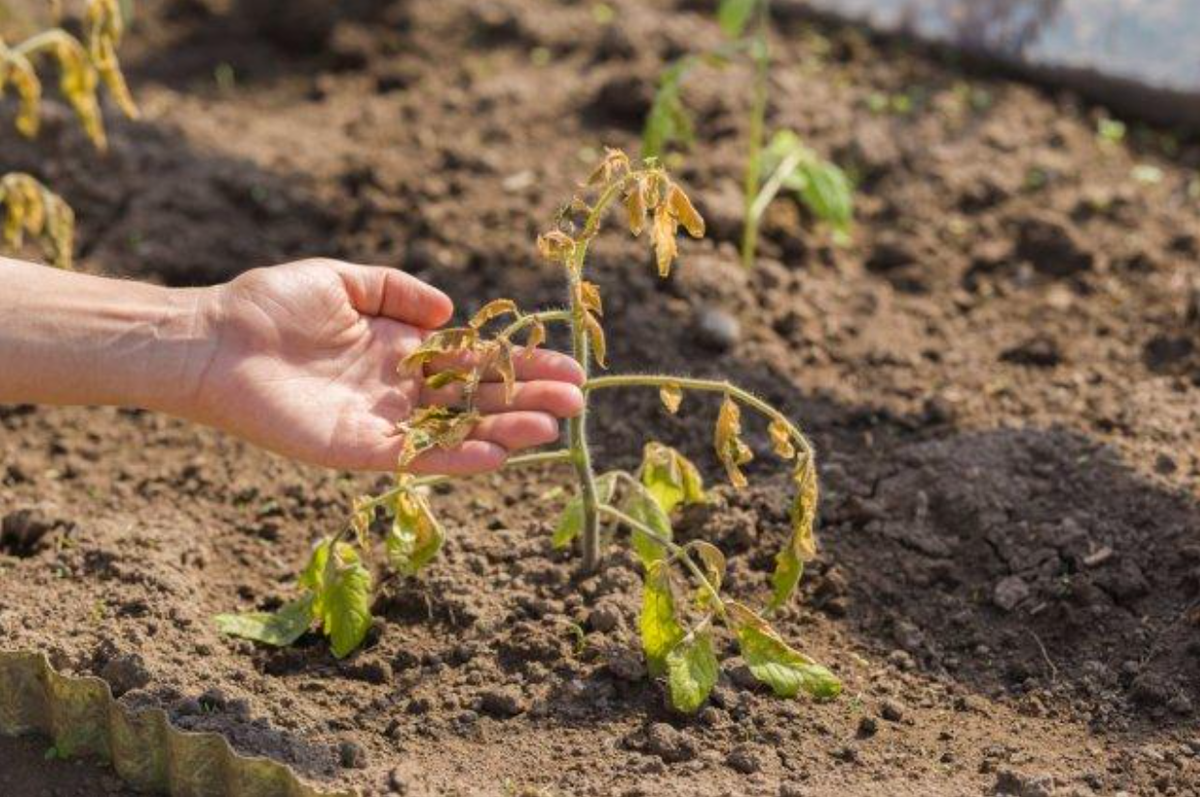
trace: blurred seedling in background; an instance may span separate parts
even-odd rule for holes
[[[712,51],[684,56],[668,66],[662,75],[643,129],[642,156],[648,158],[660,158],[673,146],[689,147],[695,141],[695,124],[682,98],[683,82],[690,72],[701,65],[720,65],[736,58],[748,58],[754,69],[748,118],[746,156],[743,171],[743,221],[740,251],[743,264],[750,268],[755,262],[761,221],[767,207],[783,188],[790,189],[817,219],[831,226],[837,242],[848,242],[853,216],[853,185],[840,168],[805,145],[793,130],[777,130],[768,141],[766,120],[769,100],[771,59],[769,42],[770,22],[770,0],[723,0],[718,7],[718,23],[729,41]]]
[[[106,150],[107,142],[99,100],[99,87],[102,83],[125,116],[136,119],[138,112],[121,71],[116,52],[124,31],[125,19],[120,0],[87,0],[82,21],[84,36],[82,40],[58,26],[10,44],[0,32],[0,100],[11,89],[18,99],[15,127],[25,137],[34,138],[40,130],[43,83],[39,72],[48,60],[57,63],[60,92],[73,109],[87,137],[100,152]],[[71,267],[75,218],[64,201],[28,174],[13,173],[0,178],[0,203],[5,209],[3,236],[6,245],[20,248],[26,234],[42,240],[48,256],[60,267]]]
[[[568,287],[569,307],[524,313],[513,300],[501,297],[483,306],[465,326],[436,331],[399,365],[403,373],[423,373],[429,387],[462,386],[460,406],[423,408],[400,427],[405,438],[394,488],[356,501],[348,528],[319,542],[298,582],[303,594],[276,612],[218,616],[222,631],[275,645],[289,645],[316,625],[329,637],[334,656],[346,657],[363,643],[370,626],[374,577],[367,564],[376,546],[372,530],[380,516],[386,521],[382,544],[390,570],[401,577],[414,576],[436,556],[445,534],[431,507],[426,488],[449,477],[415,477],[405,472],[409,463],[426,450],[459,446],[480,418],[475,402],[484,375],[501,379],[511,396],[518,361],[546,341],[547,327],[558,323],[570,329],[571,353],[586,374],[584,412],[569,421],[567,447],[512,457],[508,466],[555,463],[572,466],[577,484],[553,533],[554,548],[580,547],[583,573],[603,568],[605,548],[622,528],[644,571],[640,634],[649,673],[666,679],[671,703],[678,711],[697,711],[716,683],[719,670],[714,636],[719,626],[732,634],[750,671],[782,697],[804,692],[824,699],[838,695],[841,684],[828,670],[789,646],[767,621],[769,615],[790,602],[807,561],[815,555],[814,527],[817,504],[817,477],[812,446],[788,417],[756,396],[728,382],[660,374],[591,376],[592,364],[605,369],[607,348],[600,287],[587,274],[587,252],[610,210],[619,205],[631,234],[650,238],[659,275],[666,278],[676,258],[678,227],[697,238],[704,234],[704,222],[682,189],[654,159],[637,166],[622,152],[610,149],[581,192],[561,213],[555,228],[537,239],[540,256],[561,267]],[[680,452],[658,441],[646,442],[640,468],[596,473],[588,440],[588,408],[599,392],[617,388],[656,389],[667,412],[680,413],[687,393],[714,394],[721,402],[712,440],[716,454],[736,489],[748,486],[742,467],[755,456],[742,437],[743,410],[763,417],[775,454],[791,465],[794,488],[788,538],[776,558],[767,605],[759,612],[723,594],[726,557],[708,541],[675,542],[671,515],[681,506],[707,501],[699,469]],[[447,358],[466,365],[446,367]]]

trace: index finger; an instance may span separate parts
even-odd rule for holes
[[[370,266],[334,261],[333,266],[342,278],[353,306],[363,314],[387,318],[427,329],[439,328],[450,319],[453,313],[453,303],[447,295],[438,289],[398,269],[380,266]]]

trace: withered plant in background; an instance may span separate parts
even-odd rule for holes
[[[87,0],[83,22],[86,44],[59,26],[11,44],[0,33],[0,100],[11,86],[19,101],[15,125],[22,135],[33,139],[40,129],[43,84],[38,71],[46,59],[57,62],[60,91],[74,111],[87,136],[99,151],[106,150],[107,142],[98,96],[99,86],[102,82],[118,106],[128,118],[137,118],[138,112],[121,71],[116,51],[124,30],[124,20],[119,0]],[[0,203],[6,210],[3,234],[5,245],[20,247],[26,234],[42,239],[48,256],[57,265],[68,269],[71,265],[75,219],[66,203],[30,175],[15,173],[0,178]]]
[[[776,131],[767,142],[767,114],[770,86],[770,0],[722,0],[718,7],[718,21],[729,42],[711,51],[685,56],[670,64],[660,77],[658,88],[643,129],[642,157],[662,157],[672,145],[691,146],[695,137],[693,118],[682,99],[683,81],[693,69],[704,64],[719,66],[736,57],[748,58],[754,70],[748,114],[746,156],[743,172],[743,223],[740,250],[744,266],[751,267],[755,262],[760,224],[768,206],[783,188],[790,189],[818,220],[830,225],[838,242],[847,239],[853,217],[853,188],[846,174],[835,164],[819,156],[791,130]]]
[[[648,232],[660,276],[667,277],[677,254],[678,227],[698,238],[704,234],[704,222],[683,190],[654,159],[636,167],[624,153],[611,149],[579,195],[561,214],[556,228],[538,238],[539,254],[562,268],[568,287],[568,307],[524,313],[511,298],[490,301],[464,326],[437,331],[399,365],[405,373],[425,373],[445,355],[466,355],[470,368],[441,370],[425,377],[431,387],[462,384],[462,406],[424,408],[400,427],[405,437],[395,486],[383,494],[356,500],[352,519],[342,534],[320,541],[298,582],[304,594],[274,613],[223,615],[216,619],[222,631],[277,645],[288,645],[317,624],[330,639],[333,655],[343,658],[361,645],[371,624],[372,574],[365,563],[373,550],[370,527],[380,512],[390,520],[383,543],[389,566],[403,576],[417,574],[439,551],[445,535],[423,489],[447,477],[415,477],[404,472],[414,457],[434,447],[451,448],[463,442],[480,417],[475,401],[484,373],[498,373],[510,392],[515,382],[514,361],[545,342],[548,324],[568,326],[573,356],[588,375],[584,388],[589,406],[599,392],[616,388],[656,389],[667,412],[680,412],[687,392],[714,393],[721,401],[713,439],[716,454],[736,489],[748,485],[742,468],[754,455],[742,438],[742,412],[748,410],[764,418],[775,455],[791,463],[794,484],[790,536],[776,557],[771,596],[760,612],[722,594],[726,557],[706,540],[675,542],[670,518],[678,506],[706,501],[700,471],[681,452],[656,441],[647,442],[638,471],[595,471],[588,441],[587,410],[569,422],[568,447],[513,457],[508,465],[555,462],[572,465],[578,485],[554,532],[552,544],[560,549],[580,543],[582,570],[590,572],[603,566],[604,527],[628,529],[630,542],[645,571],[639,632],[650,674],[666,678],[672,705],[682,711],[696,711],[716,683],[719,668],[713,636],[719,624],[732,633],[751,672],[779,695],[836,696],[841,684],[828,670],[786,644],[765,618],[792,598],[806,562],[815,554],[814,523],[817,504],[817,479],[812,446],[784,414],[753,394],[728,382],[662,374],[590,376],[591,366],[607,367],[601,291],[587,273],[587,251],[611,208],[622,205],[627,226],[636,237]]]

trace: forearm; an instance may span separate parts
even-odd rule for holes
[[[86,404],[137,407],[185,415],[208,359],[204,354],[215,346],[211,326],[202,310],[206,294],[205,289],[174,289],[72,273],[0,258],[0,403]]]

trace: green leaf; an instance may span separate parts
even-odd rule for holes
[[[443,529],[434,516],[425,497],[406,490],[397,493],[390,507],[393,517],[393,524],[384,540],[390,564],[404,576],[413,576],[439,552],[444,540]]]
[[[703,480],[696,466],[675,449],[656,442],[649,442],[644,447],[643,462],[639,472],[642,483],[664,511],[669,514],[681,503],[687,504],[704,503],[706,498],[703,488]]]
[[[582,531],[584,523],[584,514],[582,494],[577,494],[567,505],[560,519],[552,538],[552,546],[557,549],[567,548],[571,543]],[[599,502],[608,503],[611,499],[614,491],[616,479],[616,473],[607,473],[598,477],[595,481]]]
[[[275,612],[254,612],[239,614],[218,614],[214,619],[218,629],[222,633],[281,647],[288,646],[294,642],[310,628],[313,620],[314,594],[310,592],[300,599],[287,603]]]
[[[673,531],[670,519],[654,497],[640,484],[632,483],[631,492],[624,502],[623,511],[632,518],[646,525],[667,541],[673,539]],[[644,566],[661,559],[667,554],[663,544],[639,529],[633,528],[631,532],[632,545]]]
[[[370,607],[372,580],[370,573],[361,563],[356,555],[343,559],[341,545],[338,550],[328,557],[323,578],[324,585],[321,602],[322,614],[320,618],[325,634],[329,637],[333,654],[336,658],[344,658],[361,645],[372,622]]]
[[[676,142],[688,147],[694,141],[694,127],[690,114],[682,102],[681,91],[681,82],[694,63],[693,58],[683,58],[673,64],[663,72],[651,107],[644,124],[642,140],[642,158],[657,158],[662,156],[667,148]]]
[[[743,33],[752,13],[760,0],[722,0],[718,10],[718,22],[725,35],[731,38],[739,38]]]
[[[324,590],[324,576],[333,539],[327,537],[322,539],[320,543],[313,549],[310,559],[300,576],[298,582],[301,587],[311,590],[313,594],[313,600],[312,613],[314,617],[320,617],[322,613],[322,597]]]
[[[719,667],[708,631],[701,631],[677,645],[667,656],[666,663],[671,704],[678,711],[689,713],[695,712],[705,701],[718,679]]]
[[[801,199],[817,218],[829,224],[836,230],[844,232],[848,231],[853,218],[853,189],[849,179],[839,167],[828,161],[820,159],[803,162],[799,168],[804,180],[804,185],[799,191]]]
[[[739,643],[741,654],[754,677],[771,688],[779,697],[793,697],[802,691],[818,699],[831,699],[841,693],[841,682],[826,668],[788,646],[765,620],[741,604],[731,601],[726,604]]]
[[[787,603],[798,585],[803,573],[804,563],[790,546],[777,554],[775,558],[776,565],[771,578],[772,588],[772,596],[767,608],[771,611],[775,611]]]
[[[657,676],[665,673],[667,656],[684,637],[684,630],[677,619],[674,599],[671,588],[669,564],[662,560],[652,562],[647,566],[644,579],[642,608],[639,623],[643,649],[650,674]]]

